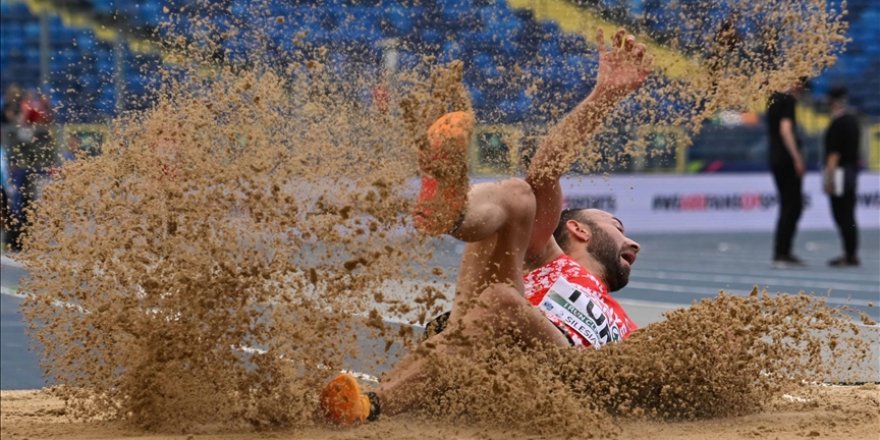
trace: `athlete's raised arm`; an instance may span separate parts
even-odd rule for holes
[[[599,63],[596,85],[588,97],[554,126],[543,140],[531,163],[527,175],[527,180],[532,187],[537,201],[537,213],[527,256],[527,266],[540,263],[542,256],[552,256],[557,248],[550,240],[558,222],[562,206],[562,197],[559,179],[570,167],[589,138],[601,125],[606,115],[626,96],[640,87],[650,72],[651,58],[646,53],[645,44],[637,43],[634,35],[627,35],[624,29],[619,29],[612,38],[612,45],[608,48],[601,27],[597,32],[596,41],[599,52]]]

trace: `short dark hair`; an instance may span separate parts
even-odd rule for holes
[[[832,101],[838,101],[845,100],[848,95],[848,91],[846,87],[842,86],[835,86],[830,89],[827,94],[828,98]]]
[[[588,226],[592,232],[596,226],[595,222],[587,217],[583,212],[586,208],[582,208],[571,208],[565,209],[561,212],[559,221],[553,235],[558,245],[565,251],[569,243],[569,233],[566,224],[569,220],[575,220]]]

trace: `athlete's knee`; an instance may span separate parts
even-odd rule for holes
[[[487,331],[493,341],[501,341],[512,337],[509,341],[524,347],[533,346],[536,340],[546,340],[566,347],[568,343],[547,319],[540,315],[539,311],[517,290],[511,286],[498,284],[486,289],[481,297],[484,306],[490,312],[486,321]]]
[[[534,193],[530,185],[525,181],[521,179],[510,179],[502,182],[506,210],[513,216],[526,218],[531,222],[534,218],[536,207],[536,201]]]
[[[528,304],[521,292],[509,285],[505,284],[494,284],[484,290],[480,298],[483,306],[491,310],[491,315],[497,318],[499,317],[516,319],[523,309]]]

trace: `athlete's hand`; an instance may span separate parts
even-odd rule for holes
[[[610,94],[615,97],[620,98],[639,88],[649,74],[651,69],[652,59],[646,52],[645,44],[638,43],[632,34],[627,35],[625,30],[621,28],[613,35],[611,47],[606,46],[604,33],[600,27],[597,31],[596,40],[600,56],[597,78],[596,90]]]

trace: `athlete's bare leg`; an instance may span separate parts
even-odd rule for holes
[[[453,309],[444,332],[429,339],[392,369],[373,392],[384,414],[392,414],[408,410],[417,403],[418,386],[424,382],[426,359],[433,354],[455,354],[483,343],[491,344],[495,334],[521,336],[516,340],[525,346],[540,344],[569,345],[563,334],[523,297],[523,261],[535,218],[535,199],[530,186],[522,178],[476,185],[467,190],[466,154],[461,153],[469,143],[473,125],[472,116],[465,112],[452,112],[441,117],[428,130],[426,149],[421,151],[422,187],[414,215],[416,227],[429,234],[447,233],[467,243],[461,263]],[[350,377],[338,377],[326,387],[320,399],[327,418],[341,424],[351,424],[366,420],[368,409],[373,414],[377,405],[367,399]]]
[[[466,165],[467,158],[461,147],[471,139],[462,139],[462,127],[473,128],[470,113],[454,112],[441,117],[429,129],[425,145],[432,150],[424,151],[420,165],[424,174],[422,193],[415,213],[416,225],[429,233],[436,233],[441,226],[450,235],[467,243],[461,262],[455,298],[451,314],[444,332],[428,339],[412,354],[400,362],[385,376],[375,391],[386,415],[406,411],[419,402],[418,386],[424,383],[425,365],[432,354],[453,354],[465,347],[473,349],[474,344],[493,341],[495,332],[506,335],[523,335],[519,340],[523,345],[546,344],[567,345],[567,340],[545,317],[524,298],[522,279],[524,259],[535,216],[535,197],[529,184],[519,178],[472,186],[465,195],[452,193],[462,182],[454,180],[468,176],[459,168]],[[445,192],[439,190],[425,191],[425,182],[440,188],[451,188]],[[426,219],[422,207],[430,212],[430,219]],[[454,212],[457,206],[463,206],[463,212]],[[459,163],[448,163],[454,159]]]
[[[568,342],[561,332],[523,297],[522,264],[535,215],[534,197],[528,184],[519,178],[493,183],[485,183],[474,186],[468,194],[468,202],[464,220],[453,236],[467,242],[459,271],[459,280],[451,314],[445,330],[423,342],[419,350],[400,362],[387,374],[374,392],[379,396],[384,414],[394,414],[408,410],[420,402],[419,385],[424,384],[425,364],[432,354],[455,354],[464,349],[470,350],[481,343],[492,343],[496,334],[519,336],[518,341],[525,346],[544,344],[567,346]]]

